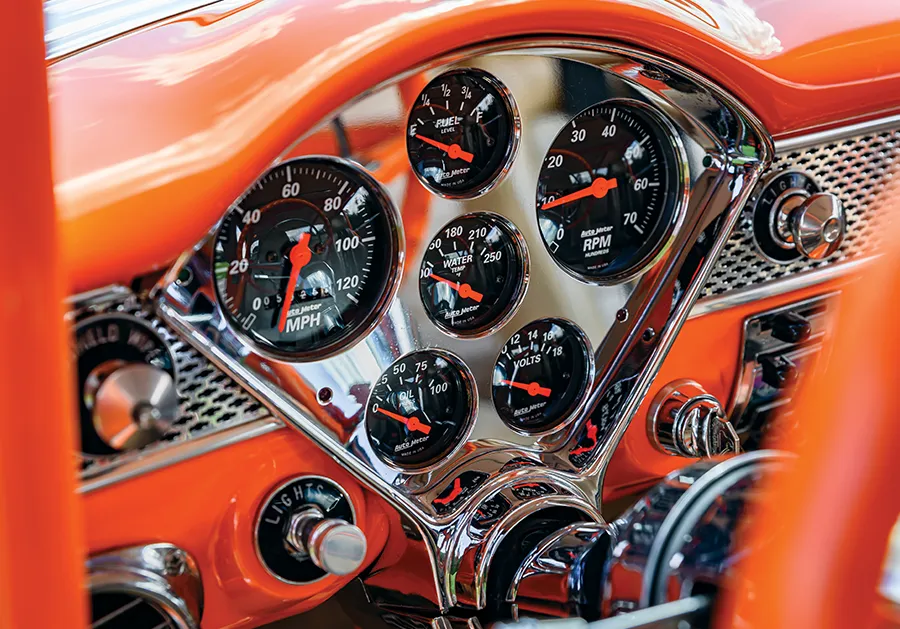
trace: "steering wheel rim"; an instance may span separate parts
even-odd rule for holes
[[[4,20],[0,20],[0,64],[4,85],[15,86],[15,97],[2,99],[1,134],[14,156],[0,171],[4,200],[0,210],[7,230],[0,251],[3,279],[0,302],[0,391],[4,424],[0,440],[0,627],[82,627],[86,618],[83,524],[76,484],[73,386],[67,333],[64,323],[64,283],[53,198],[49,114],[42,7],[41,2],[15,2],[6,8]]]
[[[900,373],[900,330],[888,314],[900,305],[900,252],[891,251],[865,270],[865,275],[841,294],[831,355],[823,369],[803,386],[794,412],[801,418],[801,428],[774,445],[799,454],[792,468],[765,487],[765,499],[759,501],[752,519],[756,526],[742,543],[760,552],[750,553],[727,590],[731,598],[722,606],[717,625],[724,627],[792,628],[811,627],[822,629],[871,626],[881,620],[878,587],[890,533],[900,513],[900,497],[894,476],[900,451],[900,423],[892,414]]]

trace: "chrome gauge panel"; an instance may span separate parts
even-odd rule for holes
[[[379,179],[400,211],[406,229],[406,265],[397,267],[399,289],[371,330],[353,346],[294,363],[257,350],[229,320],[217,298],[214,283],[215,231],[182,258],[158,287],[158,311],[185,339],[386,499],[417,529],[409,534],[425,547],[432,566],[422,566],[423,596],[441,610],[459,604],[484,605],[484,557],[496,550],[497,536],[521,518],[522,509],[568,507],[597,518],[604,469],[712,267],[746,200],[772,153],[770,140],[755,119],[727,95],[690,71],[636,50],[581,42],[513,41],[445,59],[387,83],[327,119],[282,159],[303,155],[312,140],[335,134],[345,158]],[[555,137],[581,112],[611,100],[649,112],[646,124],[635,123],[635,137],[618,147],[631,154],[608,168],[600,162],[583,170],[573,167],[565,195],[579,190],[576,183],[615,179],[607,205],[589,204],[596,227],[604,213],[666,181],[676,191],[658,205],[658,211],[634,218],[651,239],[649,246],[632,234],[618,241],[604,268],[583,269],[575,277],[554,260],[536,220],[535,190]],[[515,159],[494,185],[472,200],[429,191],[405,164],[412,101],[403,102],[412,86],[460,67],[490,73],[514,97],[522,130]],[[427,380],[422,385],[471,390],[474,422],[464,418],[434,450],[415,454],[411,466],[387,460],[376,450],[365,423],[371,419],[372,396],[385,373],[386,384],[409,385],[409,380],[390,381],[391,371],[401,357],[435,349],[464,363],[466,377]],[[578,342],[560,351],[591,348],[586,395],[577,388],[547,417],[530,417],[524,426],[503,422],[492,398],[494,367],[505,344],[518,331],[536,320],[572,321]],[[440,277],[425,287],[461,302],[488,295],[476,282],[489,277],[506,283],[508,274],[478,271],[443,278],[432,263],[445,262],[427,249],[440,230],[473,213],[486,213],[511,228],[511,250],[526,250],[527,290],[499,291],[500,310],[463,324],[476,332],[437,325],[422,301],[421,272]],[[434,429],[421,401],[399,410],[404,403],[398,396],[383,436],[402,450]],[[654,172],[648,156],[646,182],[625,173],[643,129],[665,134],[654,147],[671,160]],[[385,158],[384,145],[366,144],[366,129],[395,128],[402,168]],[[575,228],[567,242],[573,249],[595,241]],[[474,585],[452,567],[474,565]],[[637,266],[625,263],[622,252],[634,249]],[[496,251],[474,245],[475,255]],[[601,283],[583,277],[604,274]]]

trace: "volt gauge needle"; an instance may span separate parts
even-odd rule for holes
[[[521,383],[509,380],[502,380],[501,383],[506,385],[526,391],[532,397],[540,395],[546,397],[550,397],[553,391],[549,388],[543,387],[536,381],[529,383]]]

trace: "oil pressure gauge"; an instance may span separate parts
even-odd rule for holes
[[[564,319],[550,318],[532,322],[513,334],[503,347],[494,367],[492,383],[492,397],[496,411],[504,422],[515,431],[527,434],[539,434],[554,430],[574,416],[584,401],[594,372],[593,356],[587,337],[574,323]]]
[[[460,69],[443,73],[431,81],[420,94],[410,114],[407,129],[407,150],[414,173],[426,187],[439,195],[450,198],[471,198],[487,192],[497,183],[510,166],[517,148],[520,126],[517,110],[510,94],[496,78],[480,70]]]

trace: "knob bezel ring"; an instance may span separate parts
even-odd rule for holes
[[[293,586],[305,586],[318,583],[328,578],[339,579],[347,577],[332,574],[322,570],[323,575],[315,579],[307,581],[292,581],[281,576],[271,569],[263,557],[259,539],[259,533],[264,511],[274,497],[294,483],[306,480],[316,480],[324,482],[335,488],[348,503],[352,519],[351,524],[358,526],[359,517],[355,505],[348,492],[335,480],[324,476],[313,474],[301,474],[287,479],[265,494],[258,506],[254,520],[253,533],[254,549],[257,560],[267,574],[282,583]],[[311,506],[318,506],[313,503],[307,503]]]
[[[742,220],[749,226],[755,255],[767,262],[780,266],[785,266],[804,259],[803,254],[793,246],[789,249],[784,247],[775,236],[776,213],[780,202],[791,196],[802,193],[808,196],[824,192],[816,178],[810,173],[804,170],[789,167],[776,170],[763,175],[746,204]],[[776,193],[770,204],[762,197],[776,181],[783,177],[803,180],[807,187],[792,182]],[[761,234],[772,240],[772,244],[776,249],[767,250],[766,244],[761,241]]]

